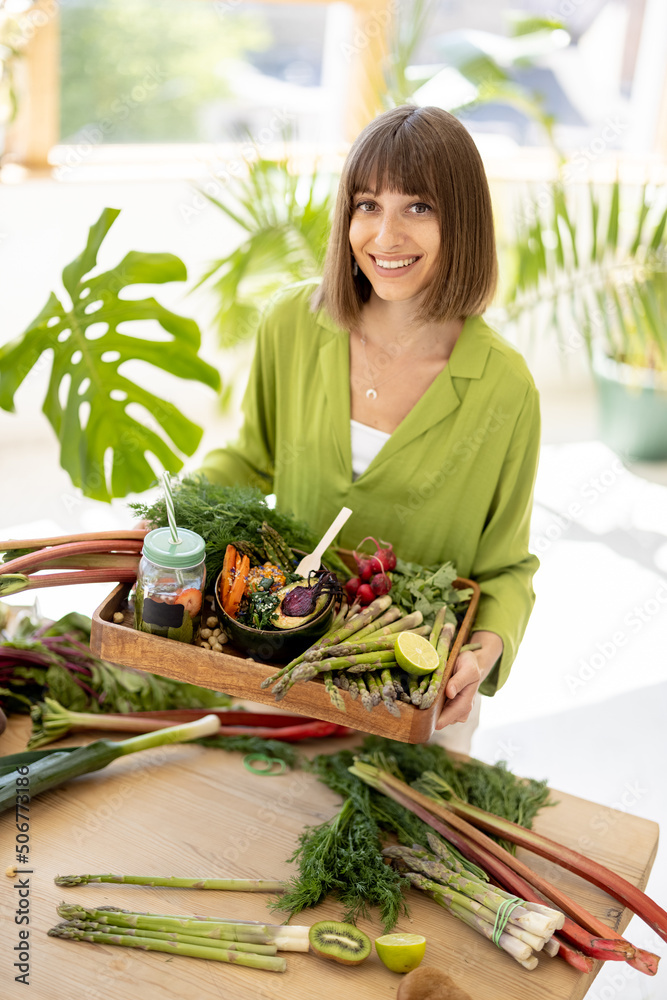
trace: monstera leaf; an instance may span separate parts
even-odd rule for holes
[[[13,413],[14,396],[20,385],[48,350],[53,352],[51,373],[43,409],[60,440],[60,463],[85,496],[105,501],[147,489],[157,476],[145,455],[150,452],[167,471],[178,472],[184,463],[177,453],[192,455],[199,443],[203,431],[172,404],[129,380],[121,371],[125,362],[140,360],[179,377],[199,381],[217,391],[221,385],[218,372],[198,357],[201,338],[197,324],[164,308],[154,298],[124,299],[120,294],[127,286],[186,280],[186,269],[180,258],[164,253],[131,252],[113,269],[91,276],[103,240],[120,211],[107,208],[90,230],[86,250],[63,270],[63,285],[69,296],[69,303],[52,293],[42,311],[19,338],[0,349],[0,407]],[[135,334],[138,321],[157,321],[170,339],[143,339]],[[129,404],[139,404],[139,412],[128,413]]]

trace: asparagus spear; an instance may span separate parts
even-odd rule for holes
[[[202,945],[202,938],[197,936],[182,934],[173,931],[169,932],[142,930],[132,928],[115,926],[112,933],[136,937],[153,938],[159,940],[176,941],[186,944]],[[276,955],[278,950],[276,944],[261,944],[254,942],[241,942],[228,939],[206,939],[206,946],[262,955]],[[57,927],[68,928],[104,933],[108,933],[112,930],[109,925],[105,925],[95,921],[87,921],[74,920],[61,922]]]
[[[395,702],[397,695],[394,683],[394,679],[390,669],[385,667],[381,672],[380,677],[382,684],[382,694],[383,698],[388,698]]]
[[[420,611],[415,611],[403,617],[398,618],[389,624],[378,627],[380,619],[373,622],[359,633],[355,633],[355,639],[375,640],[383,636],[395,635],[400,632],[415,629],[422,626],[423,616]]]
[[[443,605],[436,614],[432,630],[429,639],[432,645],[437,649],[437,644],[444,625],[447,608],[447,606]]]
[[[471,870],[460,860],[443,840],[434,833],[429,831],[426,835],[427,841],[434,855],[438,856],[447,866],[451,870],[460,873],[465,873]],[[480,873],[483,869],[477,869]]]
[[[388,668],[382,670],[378,686],[380,686],[380,691],[383,704],[389,713],[396,717],[400,718],[400,709],[395,705],[396,697],[396,693],[391,672]]]
[[[170,887],[258,892],[277,892],[284,891],[286,887],[286,882],[275,880],[226,879],[202,879],[171,877],[136,876],[109,874],[93,875],[92,874],[57,876],[54,880],[56,885],[63,886],[70,886],[93,883],[115,883],[154,886],[166,886]]]
[[[410,700],[412,704],[419,706],[422,699],[422,693],[420,689],[420,681],[415,677],[409,677],[409,688]]]
[[[373,703],[372,697],[365,683],[363,674],[357,677],[357,683],[360,699],[367,711],[372,711]]]
[[[395,645],[395,636],[386,636],[374,641],[356,642],[349,642],[334,646],[311,650],[306,653],[304,662],[311,662],[333,657],[353,655],[382,650],[393,650]]]
[[[364,673],[365,682],[371,697],[372,706],[374,707],[380,704],[382,699],[381,690],[381,686],[375,674],[371,672]]]
[[[206,959],[277,972],[285,972],[287,967],[285,959],[280,957],[245,953],[202,945],[187,944],[176,941],[159,940],[152,938],[134,937],[113,932],[108,933],[85,931],[72,927],[57,926],[48,931],[49,936],[59,937],[70,940],[121,946]]]
[[[420,680],[415,697],[418,697],[416,702],[413,698],[413,703],[421,707],[422,700],[427,691],[432,678],[430,674],[426,674]]]
[[[392,649],[392,657],[382,655],[381,653],[375,654],[376,658],[367,662],[361,662],[348,667],[346,672],[351,675],[362,674],[374,671],[380,671],[384,669],[392,670],[398,666]]]
[[[448,656],[451,642],[455,632],[455,625],[451,623],[444,623],[436,647],[439,657],[439,665],[431,675],[428,687],[422,697],[420,709],[429,709],[435,701],[441,685],[446,685],[453,669],[453,664],[448,668]]]
[[[331,701],[335,708],[345,713],[346,709],[344,700],[338,689],[333,682],[333,676],[330,670],[324,673],[324,684],[325,688],[329,694]]]
[[[353,700],[357,699],[359,695],[359,688],[358,683],[356,678],[349,678],[347,681],[347,685],[350,696]]]
[[[373,633],[379,630],[403,617],[403,612],[397,606],[393,605],[379,617],[376,620],[362,628],[357,634],[358,639],[365,637],[368,633]]]

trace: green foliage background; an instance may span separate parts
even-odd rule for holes
[[[185,0],[69,0],[61,9],[61,138],[70,140],[79,129],[106,120],[113,124],[101,141],[119,142],[154,141],[202,141],[211,137],[201,134],[201,109],[230,95],[229,75],[234,72],[234,62],[247,52],[264,50],[270,43],[270,34],[261,17],[230,5],[228,10],[214,3]]]

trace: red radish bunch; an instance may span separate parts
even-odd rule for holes
[[[376,552],[371,555],[353,552],[359,575],[351,578],[345,586],[346,594],[350,603],[356,602],[364,606],[368,605],[377,597],[388,593],[391,588],[391,581],[386,572],[394,569],[396,565],[396,557],[391,544],[383,542],[381,546],[374,537],[368,536],[359,545],[363,545],[365,541],[370,540],[376,545]]]

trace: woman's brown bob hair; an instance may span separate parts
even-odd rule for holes
[[[372,289],[368,280],[361,272],[353,278],[349,232],[354,196],[363,191],[393,191],[425,199],[437,211],[440,223],[441,247],[436,275],[426,292],[418,318],[431,323],[481,314],[492,300],[498,278],[491,199],[481,158],[467,130],[454,116],[436,107],[399,106],[376,117],[357,137],[348,155],[342,173],[324,267],[323,279],[311,301],[314,308],[324,307],[338,325],[348,329],[355,326]]]

